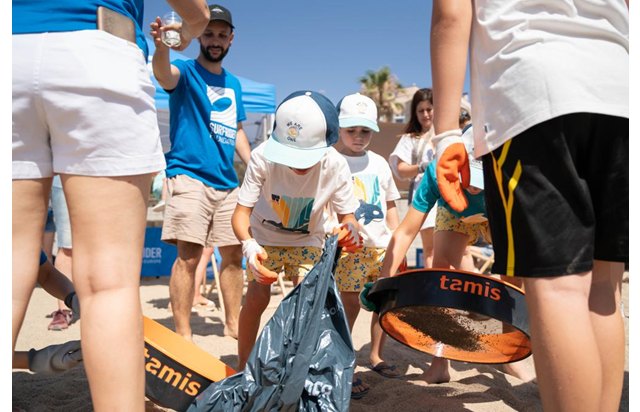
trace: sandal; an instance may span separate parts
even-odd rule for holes
[[[384,377],[389,378],[398,378],[402,375],[396,371],[396,366],[387,364],[387,363],[383,361],[375,365],[370,365],[370,369]]]
[[[206,301],[202,301],[195,304],[193,306],[194,309],[213,310],[216,308],[215,303],[212,301],[208,299],[204,300]]]
[[[360,399],[362,398],[369,392],[370,388],[364,387],[362,380],[359,378],[352,382],[351,395],[351,399]],[[361,390],[356,392],[354,392],[354,388],[361,388]]]

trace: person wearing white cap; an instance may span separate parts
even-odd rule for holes
[[[377,107],[372,99],[359,93],[344,96],[338,104],[341,147],[339,151],[348,163],[353,182],[354,193],[359,202],[359,206],[355,213],[363,240],[363,248],[353,253],[342,253],[336,266],[335,273],[337,287],[340,292],[351,331],[360,312],[359,293],[368,282],[375,282],[378,278],[392,230],[396,228],[399,220],[395,201],[400,198],[389,164],[383,157],[367,149],[375,132],[379,132]],[[399,377],[394,365],[389,365],[380,357],[385,335],[378,322],[378,314],[373,314],[371,321],[371,337],[370,368],[385,377]],[[355,379],[352,386],[352,399],[360,398],[368,392],[368,387],[359,379]]]
[[[336,211],[341,229],[346,236],[339,244],[344,249],[354,250],[361,246],[357,222],[354,216],[358,203],[353,193],[349,168],[345,159],[332,147],[338,139],[338,118],[335,106],[323,95],[310,91],[300,91],[290,94],[276,109],[274,129],[269,139],[253,150],[239,194],[232,220],[233,231],[242,244],[242,250],[247,262],[248,290],[240,313],[238,336],[238,370],[243,370],[259,330],[261,316],[270,301],[270,286],[277,278],[277,273],[284,271],[285,277],[297,285],[320,258],[325,237],[323,212],[328,203]]]
[[[475,243],[482,236],[486,241],[491,242],[484,204],[482,161],[472,159],[473,148],[472,127],[464,133],[465,146],[470,158],[470,186],[466,189],[469,206],[461,212],[454,211],[441,197],[436,178],[436,163],[431,161],[417,190],[410,208],[400,224],[393,233],[388,246],[380,277],[388,277],[394,275],[402,263],[403,259],[432,207],[437,204],[438,208],[434,238],[435,245],[434,252],[433,267],[459,269],[467,245]],[[429,368],[421,377],[428,383],[441,383],[450,381],[449,360],[435,356]],[[362,293],[366,296],[366,288]]]

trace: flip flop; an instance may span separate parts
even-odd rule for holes
[[[383,361],[374,366],[375,365],[370,365],[370,369],[375,372],[387,378],[398,378],[402,375],[398,372],[396,372],[396,365],[390,365]]]
[[[200,302],[192,306],[195,309],[211,310],[215,309],[215,303],[212,301],[207,299],[206,302]]]
[[[362,380],[359,378],[352,382],[351,399],[360,399],[362,398],[369,392],[370,388],[366,388],[360,391],[356,392],[352,391],[354,387],[361,387],[363,384]]]

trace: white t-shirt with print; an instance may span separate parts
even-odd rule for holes
[[[358,207],[358,203],[353,194],[350,172],[347,161],[332,147],[320,161],[305,175],[298,175],[288,167],[268,161],[263,157],[264,142],[253,150],[238,197],[238,204],[253,208],[250,220],[251,233],[259,244],[265,246],[306,246],[323,247],[325,235],[323,210],[328,204],[341,214],[353,213]]]
[[[597,2],[590,0],[574,0],[570,2],[541,0],[508,0],[502,1],[476,0],[471,37],[471,80],[472,118],[474,125],[475,159],[493,150],[507,141],[535,125],[562,115],[581,112],[598,113],[629,118],[629,11],[623,0]]]
[[[355,197],[358,201],[359,205],[355,212],[355,216],[358,222],[365,247],[386,248],[390,240],[392,232],[387,225],[387,201],[394,201],[401,198],[392,175],[391,170],[386,160],[381,156],[368,150],[364,155],[355,157],[343,155],[349,166],[353,183],[353,189]],[[337,219],[333,213],[332,221],[337,223]]]

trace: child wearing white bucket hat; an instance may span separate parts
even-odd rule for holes
[[[378,113],[375,102],[370,98],[359,93],[355,93],[343,97],[337,105],[341,144],[339,151],[348,163],[355,196],[359,203],[355,216],[358,221],[363,240],[363,247],[352,253],[342,253],[338,261],[335,273],[337,286],[340,291],[350,329],[352,330],[360,310],[358,295],[366,283],[377,280],[392,231],[397,226],[399,221],[395,201],[400,198],[389,164],[383,157],[367,149],[375,132],[380,131],[377,123]],[[395,367],[385,363],[381,357],[384,334],[378,323],[378,316],[374,314],[371,321],[371,339],[370,368],[385,377],[398,377]],[[358,399],[365,395],[370,388],[359,379],[355,379],[352,386],[352,399]],[[329,210],[332,222],[336,220],[336,214]]]
[[[310,91],[300,91],[290,94],[276,109],[274,129],[269,139],[253,150],[239,195],[238,202],[232,218],[232,226],[235,234],[242,243],[247,265],[248,288],[239,321],[238,346],[238,371],[243,369],[257,337],[261,316],[270,301],[270,284],[277,279],[277,273],[281,272],[296,285],[320,259],[325,237],[323,211],[328,203],[337,212],[339,223],[348,236],[338,245],[348,248],[356,248],[360,242],[357,221],[353,215],[359,204],[354,196],[348,164],[333,147],[338,138],[338,118],[335,106],[323,95]]]

